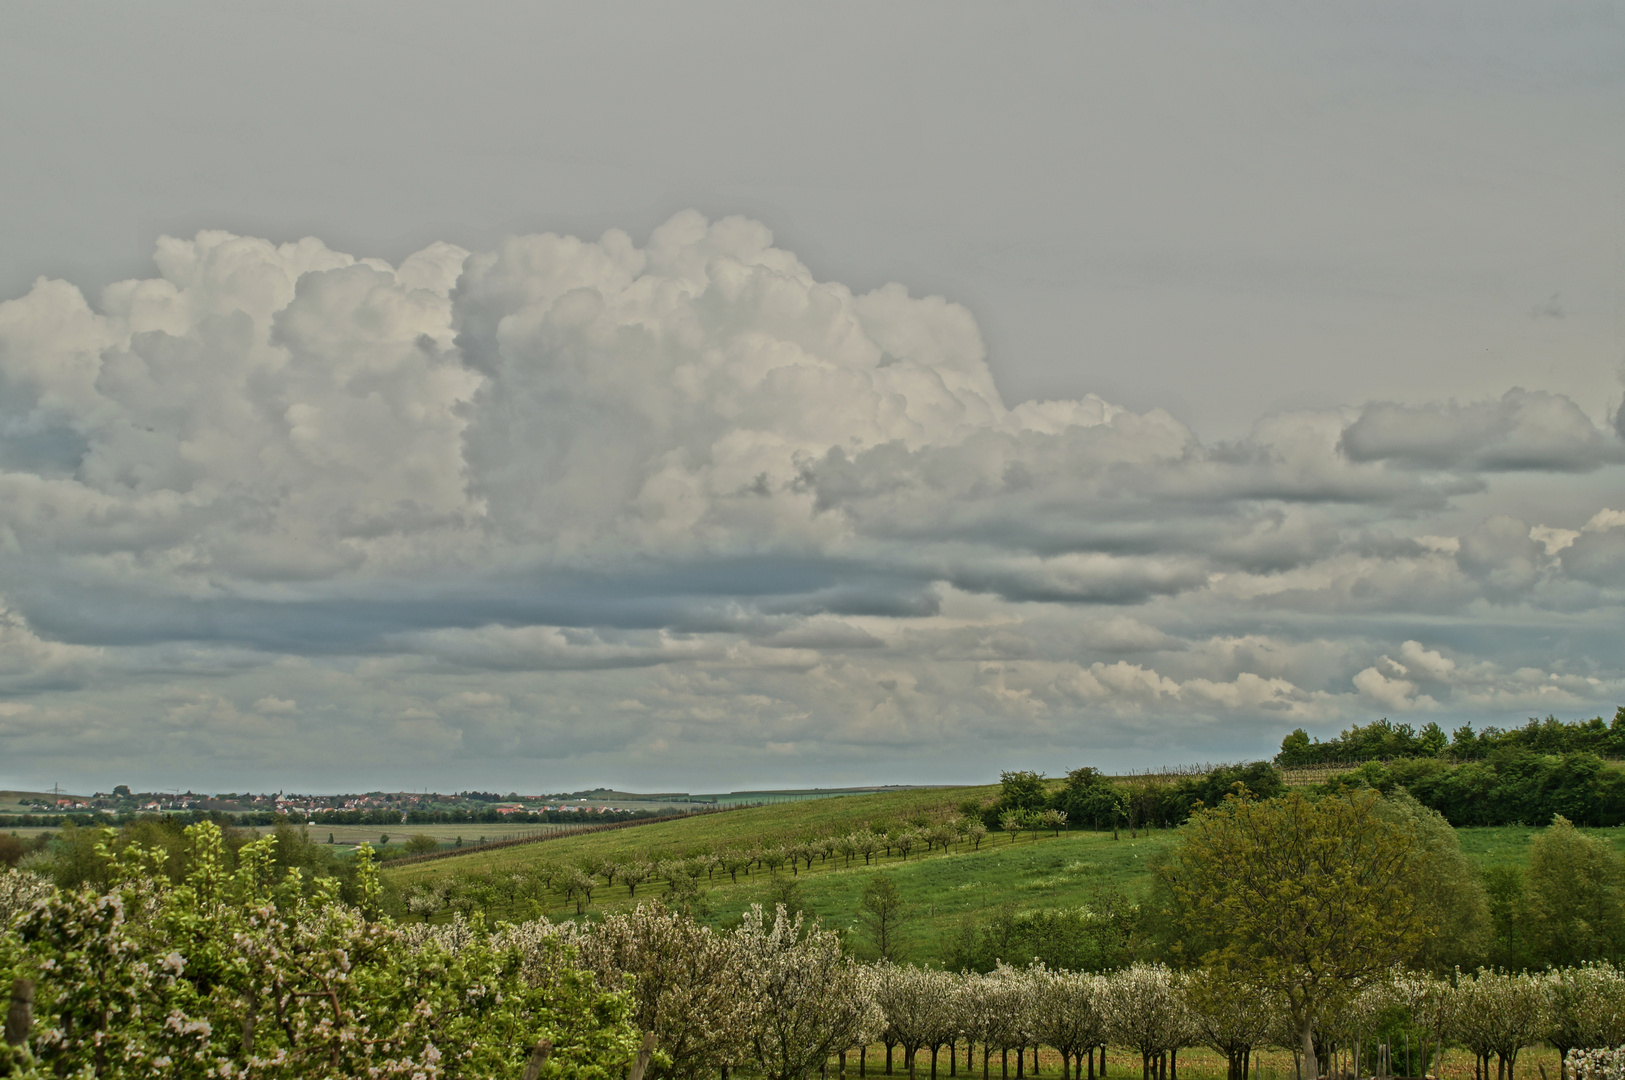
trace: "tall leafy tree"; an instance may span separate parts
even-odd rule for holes
[[[1359,792],[1314,800],[1292,791],[1277,799],[1232,798],[1194,816],[1173,856],[1156,869],[1175,920],[1185,931],[1188,956],[1263,994],[1277,994],[1303,1051],[1308,1080],[1316,1079],[1314,1029],[1365,982],[1415,955],[1428,935],[1427,912],[1417,899],[1425,863],[1416,831],[1382,813],[1376,792]]]
[[[1530,900],[1534,952],[1538,960],[1559,966],[1600,959],[1618,960],[1625,951],[1625,862],[1607,841],[1586,835],[1560,815],[1532,844],[1527,878]]]

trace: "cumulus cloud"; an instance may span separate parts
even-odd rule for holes
[[[166,746],[173,735],[231,761],[305,731],[368,750],[383,733],[400,753],[479,762],[614,754],[649,766],[711,761],[714,747],[856,767],[874,746],[950,755],[999,737],[1096,750],[1237,745],[1262,753],[1285,722],[1332,723],[1376,709],[1482,711],[1537,700],[1600,710],[1619,685],[1618,661],[1604,650],[1568,649],[1563,667],[1541,654],[1565,620],[1606,626],[1625,590],[1625,514],[1603,508],[1583,476],[1625,460],[1620,441],[1561,395],[1515,389],[1496,401],[1277,412],[1237,440],[1209,445],[1165,409],[1130,410],[1099,398],[1005,403],[970,310],[893,284],[863,293],[818,278],[758,222],[685,212],[640,244],[616,229],[593,241],[549,234],[513,238],[485,253],[438,243],[394,265],[333,251],[314,238],[283,245],[216,231],[158,243],[156,277],[113,284],[93,304],[69,283],[46,280],[0,306],[0,593],[0,697],[14,752],[49,753],[48,713],[64,746]],[[1492,482],[1508,471],[1543,472],[1573,487],[1571,520],[1535,524],[1495,509]],[[1495,629],[1423,642],[1440,620]]]
[[[1512,388],[1499,401],[1420,406],[1379,403],[1368,406],[1343,432],[1340,445],[1351,460],[1361,462],[1388,461],[1408,468],[1453,469],[1487,472],[1527,471],[1582,472],[1625,461],[1625,442],[1615,432],[1596,426],[1574,402],[1563,395]]]

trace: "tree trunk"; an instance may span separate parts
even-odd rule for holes
[[[1319,1080],[1318,1063],[1315,1052],[1312,1029],[1312,1021],[1306,1016],[1300,1032],[1302,1060],[1302,1070],[1303,1080]]]

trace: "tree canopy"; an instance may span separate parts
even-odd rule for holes
[[[1197,960],[1233,981],[1281,998],[1310,1064],[1315,1058],[1312,1033],[1318,1021],[1355,991],[1361,982],[1415,956],[1428,936],[1428,913],[1418,899],[1424,867],[1423,846],[1414,827],[1383,812],[1381,795],[1368,791],[1313,800],[1295,790],[1275,799],[1232,798],[1194,815],[1178,848],[1157,870],[1174,921],[1186,933],[1185,961]]]

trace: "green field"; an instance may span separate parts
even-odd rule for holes
[[[1003,833],[990,833],[977,849],[877,859],[877,865],[865,867],[860,856],[849,869],[838,855],[794,875],[803,905],[830,926],[849,927],[856,923],[859,899],[870,875],[890,873],[910,906],[907,935],[910,956],[938,959],[966,917],[1010,905],[1019,910],[1084,906],[1098,889],[1111,885],[1133,898],[1142,897],[1148,885],[1147,860],[1177,839],[1177,831],[1152,830],[1132,839],[1125,829],[1115,841],[1109,832],[1067,831],[1056,837],[1023,833],[1015,843]],[[387,869],[388,879],[404,888],[450,875],[498,875],[527,871],[539,863],[576,864],[588,859],[649,860],[733,848],[742,849],[950,814],[966,800],[991,801],[996,786],[893,793],[758,807],[560,839]],[[1459,830],[1463,851],[1477,866],[1524,865],[1537,830],[1522,826]],[[774,888],[774,877],[762,868],[733,884],[720,868],[703,886],[714,926],[734,920],[753,903],[765,902]],[[593,896],[592,912],[599,915],[626,910],[665,891],[665,883],[640,884],[633,899],[622,885],[600,886]],[[574,908],[555,895],[542,913],[554,919],[574,918]],[[1589,830],[1625,850],[1625,829]],[[536,912],[494,910],[498,917],[521,918]],[[776,876],[793,877],[786,866]]]
[[[970,799],[990,801],[997,795],[997,784],[982,787],[931,789],[801,801],[715,812],[682,819],[601,832],[408,866],[390,873],[402,885],[452,872],[485,872],[520,869],[537,860],[574,863],[587,858],[631,859],[636,858],[661,859],[707,851],[787,843],[803,838],[845,833],[869,824],[888,825],[919,815],[932,819],[953,814],[960,803]]]

